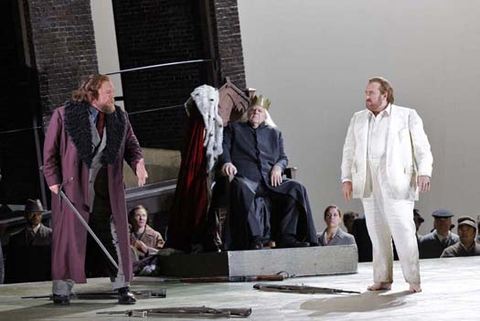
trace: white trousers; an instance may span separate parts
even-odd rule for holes
[[[393,237],[405,280],[409,283],[420,284],[419,256],[416,232],[413,216],[414,201],[393,199],[391,193],[390,189],[385,179],[386,170],[384,166],[378,165],[385,162],[378,163],[369,161],[371,192],[370,197],[362,198],[368,232],[372,242],[373,256],[373,266],[374,282],[385,282],[389,283],[393,282],[393,258],[392,237]]]

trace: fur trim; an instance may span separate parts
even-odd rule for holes
[[[67,101],[65,104],[65,128],[73,143],[77,150],[80,158],[90,169],[94,155],[94,150],[92,146],[92,135],[88,109],[90,105],[85,102]],[[126,131],[126,115],[117,105],[114,113],[105,115],[106,120],[105,124],[107,132],[107,143],[102,156],[102,165],[111,164],[115,162],[118,156]]]
[[[194,102],[203,119],[205,125],[204,138],[205,155],[207,159],[207,164],[206,173],[210,172],[213,168],[218,158],[223,152],[222,144],[223,138],[223,122],[218,113],[219,93],[217,89],[207,85],[203,85],[194,89],[194,90],[191,94],[191,98]]]
[[[88,110],[89,104],[85,102],[78,102],[70,100],[65,103],[65,128],[73,143],[81,160],[90,168],[91,166],[94,155],[94,150],[92,147],[92,136]]]

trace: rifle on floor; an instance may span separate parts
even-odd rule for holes
[[[257,283],[252,287],[260,291],[271,292],[293,293],[308,294],[340,294],[344,293],[349,294],[359,294],[362,292],[355,291],[351,291],[339,289],[322,287],[316,287],[304,285],[274,285]]]
[[[170,282],[193,283],[205,283],[228,282],[247,282],[270,281],[282,281],[286,278],[280,274],[276,274],[274,275],[267,275],[245,276],[234,276],[226,277],[222,276],[214,277],[185,278],[173,279],[165,279],[164,282]]]
[[[105,299],[114,299],[118,297],[118,293],[115,291],[107,291],[103,292],[86,292],[74,293],[70,295],[71,299],[84,299],[89,300],[100,299],[98,300]],[[166,298],[166,289],[161,289],[158,291],[132,291],[133,294],[138,297],[143,299],[143,298],[147,299],[152,298]],[[53,295],[51,294],[49,295],[27,296],[21,297],[21,299],[46,299],[53,300]]]
[[[112,315],[124,315],[134,317],[139,317],[143,318],[148,317],[210,317],[215,318],[222,317],[226,318],[237,317],[245,318],[251,315],[253,309],[249,308],[221,308],[217,309],[203,306],[201,307],[176,307],[164,308],[142,309],[119,311],[107,311],[97,312],[97,314]]]

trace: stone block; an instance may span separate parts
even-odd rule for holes
[[[292,276],[327,275],[357,273],[358,252],[356,246],[350,245],[348,246],[336,246],[257,250],[241,251],[229,251],[217,253],[185,254],[161,257],[159,261],[160,274],[164,276],[187,277],[239,276],[270,275],[283,271]]]

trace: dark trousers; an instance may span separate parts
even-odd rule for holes
[[[116,262],[118,262],[117,253],[112,234],[111,225],[111,210],[108,185],[108,174],[107,167],[102,167],[99,171],[96,178],[94,186],[95,196],[92,211],[89,218],[89,225]],[[117,269],[111,263],[102,250],[92,237],[88,234],[87,241],[86,266],[86,273],[87,277],[92,277],[109,276],[113,280],[117,274]]]
[[[248,214],[247,218],[252,241],[262,241],[264,244],[272,239],[280,243],[290,243],[296,240],[297,228],[299,213],[299,208],[292,196],[276,193],[267,189],[263,182],[257,186],[254,200]]]

